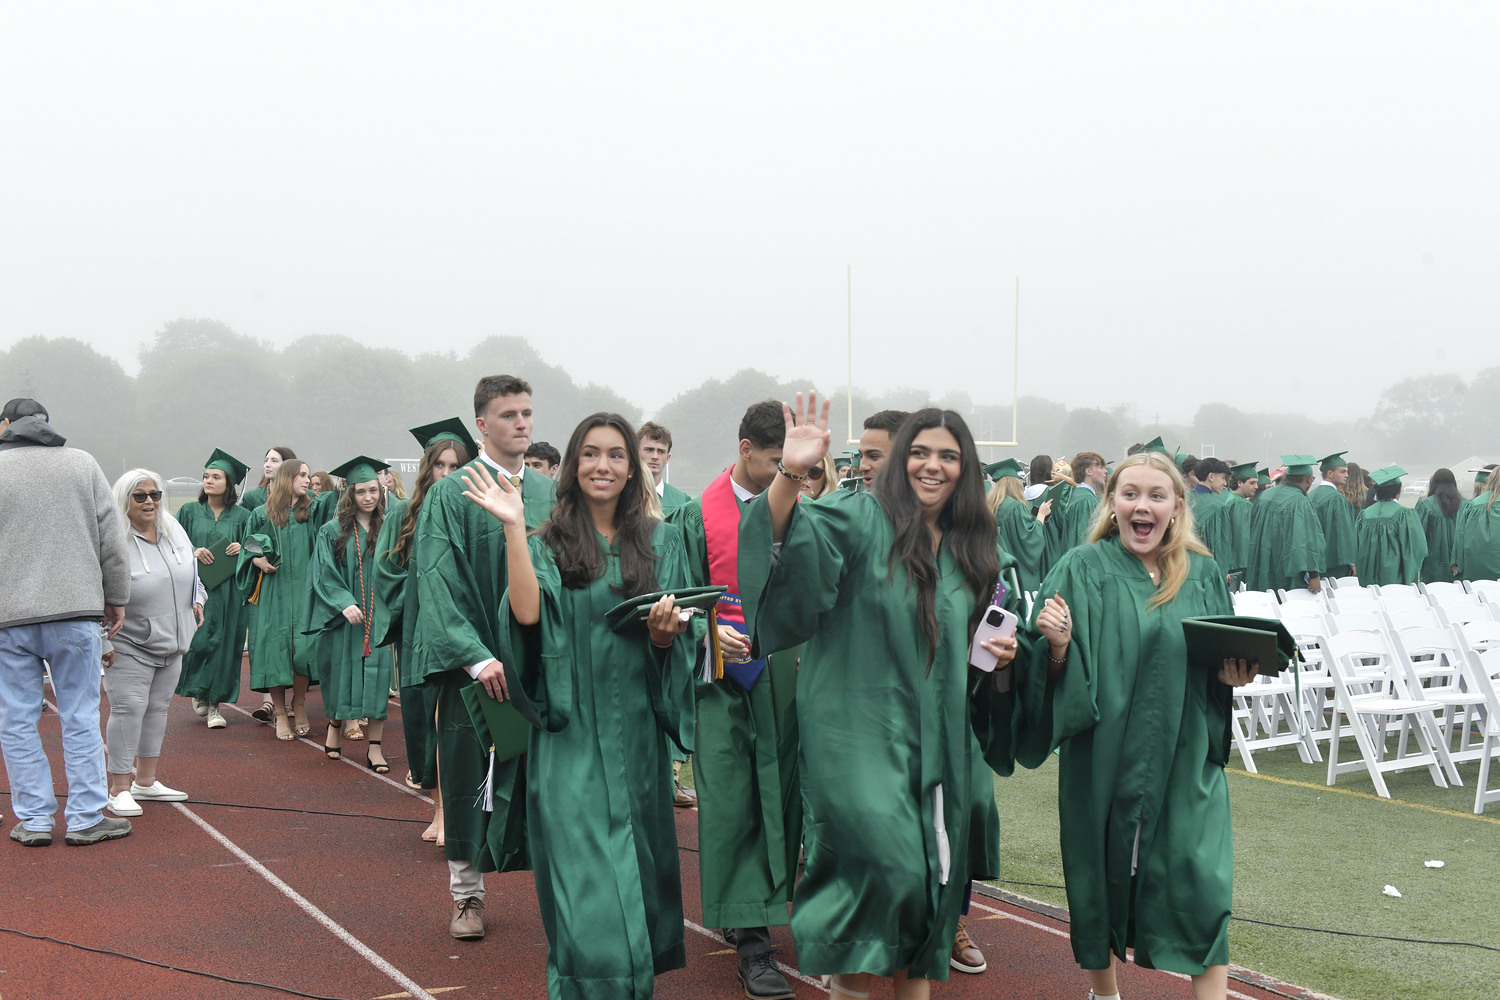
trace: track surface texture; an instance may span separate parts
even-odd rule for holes
[[[351,757],[329,762],[321,750],[323,716],[316,688],[309,696],[312,737],[285,744],[247,714],[261,699],[246,689],[239,706],[224,706],[228,729],[209,731],[186,699],[174,699],[159,773],[162,780],[191,794],[187,804],[145,803],[129,838],[85,848],[63,846],[61,811],[52,846],[39,850],[0,839],[0,1000],[83,998],[106,1000],[255,1000],[302,994],[363,1000],[400,997],[544,998],[546,945],[529,872],[487,875],[486,938],[458,943],[447,935],[450,901],[442,850],[419,839],[431,816],[430,801],[401,782],[407,766],[395,702],[383,743],[393,780],[383,780],[364,768],[364,743],[345,744]],[[934,984],[933,996],[952,998],[1085,998],[1087,984],[1070,957],[1066,919],[1017,899],[978,895],[966,926],[990,962],[987,972]],[[686,914],[687,967],[656,980],[662,1000],[742,997],[734,959],[715,930],[700,926],[696,812],[676,811]],[[1121,971],[1122,992],[1134,1000],[1192,996],[1185,978],[1129,966]],[[1237,970],[1230,996],[1257,1000],[1309,994],[1278,983],[1263,989]],[[58,717],[46,711],[40,724],[60,794],[64,791]],[[795,949],[786,927],[772,931],[788,972],[796,969]],[[791,976],[799,998],[827,996],[813,979]],[[6,832],[15,823],[7,789],[0,802]],[[118,956],[13,934],[44,935]],[[890,997],[890,985],[877,983],[872,995]]]

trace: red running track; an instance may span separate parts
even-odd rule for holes
[[[314,737],[283,744],[246,713],[260,698],[247,690],[241,709],[224,706],[228,729],[209,732],[185,699],[174,699],[160,771],[161,780],[192,795],[186,804],[145,803],[130,838],[86,848],[64,847],[60,812],[53,846],[37,850],[0,839],[0,923],[3,927],[194,970],[323,996],[363,1000],[400,997],[544,998],[546,948],[529,872],[487,876],[487,936],[480,942],[456,942],[448,936],[447,870],[441,850],[418,839],[431,816],[431,804],[400,781],[406,764],[396,703],[382,744],[393,771],[384,779],[363,768],[363,744],[345,744],[354,759],[327,761],[321,749],[323,717],[315,688],[308,698]],[[0,999],[255,1000],[288,995],[262,986],[231,983],[7,932],[0,932]],[[977,897],[969,932],[988,957],[989,971],[934,984],[933,995],[954,1000],[1087,996],[1086,982],[1071,960],[1065,920],[999,899]],[[678,810],[689,967],[657,979],[657,995],[665,1000],[741,997],[733,958],[715,931],[699,926],[696,813]],[[1130,966],[1121,971],[1123,990],[1134,1000],[1191,996],[1186,979]],[[40,726],[59,786],[63,780],[58,720],[48,711]],[[1233,981],[1231,997],[1260,1000],[1307,994],[1277,983],[1275,992]],[[786,927],[772,931],[791,979],[796,951]],[[792,978],[799,999],[827,996],[813,980]],[[7,795],[0,798],[6,831],[14,822]]]

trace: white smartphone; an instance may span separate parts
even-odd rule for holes
[[[1009,637],[1014,636],[1018,622],[1017,615],[996,605],[991,605],[985,612],[974,634],[969,651],[969,664],[986,673],[994,672],[997,664],[997,656],[981,645],[985,640],[997,637]]]

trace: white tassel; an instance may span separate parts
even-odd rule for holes
[[[939,864],[940,868],[940,885],[948,885],[951,866],[951,850],[945,824],[943,788],[940,783],[934,790],[934,824],[937,842]]]
[[[483,812],[493,812],[493,775],[495,764],[495,753],[492,746],[489,753],[489,760],[484,781],[481,786],[482,808]]]

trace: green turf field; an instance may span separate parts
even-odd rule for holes
[[[1231,962],[1345,1000],[1414,1000],[1494,996],[1500,977],[1500,805],[1481,817],[1472,813],[1477,764],[1460,765],[1463,788],[1438,789],[1425,769],[1386,775],[1394,800],[1379,800],[1367,775],[1342,775],[1334,789],[1325,786],[1326,765],[1302,763],[1293,747],[1255,754],[1261,777],[1230,768],[1235,837],[1235,918],[1231,926]],[[1002,826],[1003,889],[1065,907],[1061,883],[1054,760],[1036,772],[1023,770],[996,783]],[[1247,920],[1391,937],[1473,942],[1493,949],[1399,942],[1262,926]],[[1402,891],[1401,899],[1382,894],[1387,883]],[[1441,870],[1423,867],[1427,860],[1444,860]],[[1358,754],[1350,739],[1344,752]]]

